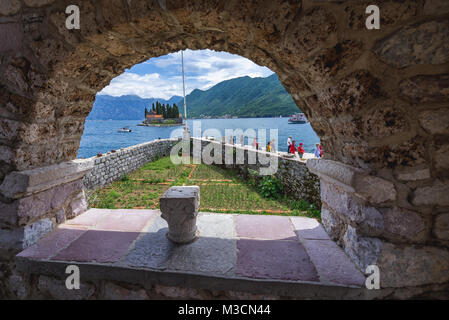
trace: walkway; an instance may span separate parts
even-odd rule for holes
[[[356,295],[360,290],[355,289],[364,286],[365,279],[339,247],[329,238],[317,220],[301,217],[242,215],[201,213],[198,219],[200,238],[191,244],[181,246],[172,244],[166,237],[167,225],[157,210],[124,210],[92,209],[78,217],[61,225],[53,232],[17,256],[17,263],[20,271],[64,277],[67,264],[80,264],[82,279],[103,279],[134,283],[145,281],[163,282],[181,286],[199,286],[208,289],[229,289],[284,296],[341,298],[348,294],[348,288],[354,288]]]

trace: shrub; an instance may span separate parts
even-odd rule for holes
[[[266,198],[279,198],[281,195],[283,190],[283,186],[281,180],[273,176],[264,176],[258,183],[258,189],[262,196]]]

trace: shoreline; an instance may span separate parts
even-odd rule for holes
[[[185,124],[145,124],[139,123],[141,124],[137,124],[137,126],[150,127],[171,127],[178,126],[182,126]]]

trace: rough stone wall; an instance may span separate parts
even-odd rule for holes
[[[304,111],[321,140],[328,159],[358,170],[379,182],[372,185],[377,190],[386,185],[393,188],[392,197],[382,200],[364,197],[367,185],[322,178],[321,195],[329,217],[325,225],[361,268],[371,263],[380,266],[383,287],[432,285],[449,281],[448,195],[449,187],[449,128],[448,124],[449,88],[449,7],[446,0],[329,0],[325,1],[307,0],[298,1],[232,0],[227,1],[167,0],[165,8],[156,0],[75,0],[2,0],[0,8],[0,183],[12,173],[61,163],[75,158],[85,121],[97,93],[126,69],[149,58],[188,48],[223,50],[246,57],[275,71],[295,102]],[[72,4],[79,5],[81,12],[81,30],[67,30],[65,8]],[[366,7],[373,4],[380,6],[381,30],[365,29]],[[367,211],[384,223],[372,225],[367,222]],[[17,200],[1,192],[1,204],[10,204]],[[320,177],[332,177],[328,172]]]
[[[324,299],[328,300],[341,299],[349,300],[356,299],[422,299],[449,298],[447,286],[442,289],[436,286],[426,286],[417,288],[412,291],[402,288],[391,288],[379,290],[356,289],[336,291],[332,290],[319,294],[308,288],[304,288],[293,296],[286,295],[260,294],[236,290],[214,290],[199,288],[173,286],[158,284],[133,284],[107,280],[81,281],[80,290],[67,290],[64,279],[42,275],[30,275],[26,283],[15,282],[15,288],[19,296],[35,299],[78,300],[177,300],[271,300]]]
[[[176,139],[161,139],[118,150],[118,151],[97,157],[89,158],[94,162],[94,166],[91,172],[84,177],[83,182],[85,189],[95,189],[109,184],[120,179],[126,174],[130,173],[138,169],[147,163],[155,160],[161,157],[168,156],[174,144],[175,144],[180,140]]]
[[[81,282],[80,289],[71,291],[66,289],[64,280],[43,275],[33,275],[32,286],[18,286],[19,291],[30,299],[46,299],[69,300],[94,300],[98,299],[103,300],[147,300],[151,299],[164,300],[182,299],[197,300],[270,300],[287,299],[290,297],[284,297],[268,295],[260,295],[237,291],[221,290],[223,291],[166,286],[156,284],[151,286],[123,284],[110,281],[99,281]]]
[[[228,144],[224,144],[215,141],[201,140],[202,153],[206,147],[215,144],[221,152],[221,164],[216,165],[235,170],[244,177],[248,177],[248,169],[254,170],[259,172],[260,168],[268,167],[267,160],[259,161],[260,157],[266,158],[268,156],[276,160],[276,171],[273,175],[280,179],[282,183],[284,192],[293,198],[298,200],[303,199],[314,205],[318,208],[321,208],[320,189],[320,180],[315,174],[311,173],[304,162],[297,159],[283,157],[273,154],[258,150],[241,148],[241,146]],[[243,156],[243,163],[237,163],[234,155],[233,164],[226,164],[226,148],[230,154],[235,152],[232,150],[242,150]],[[192,138],[193,141],[199,141],[198,139]],[[250,157],[255,160],[250,162]],[[195,154],[192,148],[192,154]]]

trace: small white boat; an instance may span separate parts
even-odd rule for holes
[[[120,132],[129,132],[127,133],[132,132],[131,128],[130,130],[129,127],[123,127],[125,128],[121,128],[117,131]]]

